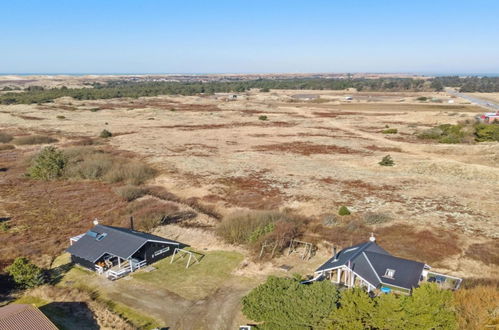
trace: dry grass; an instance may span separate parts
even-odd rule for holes
[[[470,245],[466,251],[465,256],[475,260],[478,260],[482,262],[487,265],[499,265],[499,241],[494,240],[483,243],[478,243]]]
[[[70,329],[83,328],[97,326],[101,329],[134,329],[138,327],[143,328],[152,328],[159,325],[155,320],[146,317],[136,318],[126,321],[126,315],[120,316],[119,310],[113,310],[113,303],[102,299],[97,292],[89,292],[77,288],[73,288],[53,286],[42,286],[26,292],[23,297],[18,302],[20,303],[33,301],[34,297],[39,308],[54,322],[61,327]]]
[[[360,154],[364,152],[357,150],[349,148],[332,145],[325,145],[317,144],[310,142],[304,142],[298,141],[296,142],[287,142],[278,144],[274,144],[255,146],[254,149],[258,151],[263,151],[272,152],[274,151],[287,153],[298,154],[308,156],[314,154]]]
[[[378,229],[376,233],[379,238],[379,244],[395,255],[404,258],[416,260],[434,265],[448,257],[461,253],[460,243],[456,234],[450,231],[446,231],[442,229],[430,228],[423,230],[415,230],[413,226],[406,224],[395,224],[391,226]]]
[[[58,141],[58,140],[48,136],[42,135],[33,135],[29,136],[26,136],[18,137],[13,140],[13,143],[17,145],[29,145],[44,144],[48,144],[53,143]]]

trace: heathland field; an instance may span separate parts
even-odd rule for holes
[[[126,224],[126,215],[133,213],[139,218],[143,208],[168,207],[172,213],[181,214],[178,224],[159,227],[155,233],[186,242],[196,248],[217,251],[242,249],[222,241],[213,233],[217,223],[226,215],[243,210],[278,210],[299,215],[307,219],[300,232],[301,238],[317,243],[320,249],[309,265],[309,273],[331,253],[329,243],[340,247],[366,239],[369,232],[374,232],[380,244],[396,255],[426,262],[438,270],[466,278],[494,279],[498,276],[498,248],[499,144],[495,142],[459,144],[443,144],[417,138],[418,133],[441,124],[452,124],[471,119],[485,110],[460,99],[441,93],[386,93],[339,91],[272,91],[268,92],[251,91],[237,94],[220,94],[201,96],[164,96],[134,99],[89,100],[57,99],[54,103],[0,106],[0,132],[13,139],[0,144],[0,216],[9,220],[9,229],[0,235],[12,243],[29,242],[26,235],[43,243],[16,249],[4,248],[5,258],[10,259],[18,254],[45,255],[48,260],[67,244],[67,238],[87,229],[94,216],[109,224]],[[128,179],[113,178],[98,180],[100,174],[77,179],[43,182],[28,179],[23,176],[31,156],[48,143],[61,149],[100,150],[122,162],[126,159],[154,168],[154,175],[145,174],[138,183],[150,190],[139,198],[123,199],[116,192]],[[292,264],[305,274],[307,267],[284,257],[256,265],[248,258],[234,271],[237,276],[256,277],[278,272],[277,267],[283,263]],[[35,134],[56,139],[33,144],[24,142]],[[379,162],[387,154],[393,158],[395,166],[379,166]],[[337,215],[340,206],[347,206],[352,214],[343,218]],[[111,133],[110,137],[98,138],[104,129]],[[150,275],[144,274],[133,280],[139,283]],[[56,238],[45,245],[47,234]]]

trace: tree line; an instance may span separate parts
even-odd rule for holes
[[[95,83],[86,88],[66,88],[66,87],[46,89],[39,86],[32,86],[22,92],[0,94],[0,104],[26,104],[51,102],[56,98],[68,96],[78,100],[87,100],[104,99],[128,97],[133,98],[163,95],[188,95],[222,93],[239,93],[255,88],[265,91],[272,89],[315,90],[341,90],[353,88],[359,91],[418,91],[430,89],[428,83],[423,80],[407,78],[354,79],[333,79],[320,78],[316,79],[260,79],[244,81],[216,82],[145,82],[111,81],[105,84]]]
[[[443,86],[449,87],[453,87],[458,88],[460,92],[482,92],[486,93],[499,92],[499,77],[470,77],[448,76],[443,77],[437,77],[432,80],[433,83]]]

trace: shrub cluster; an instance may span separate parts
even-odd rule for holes
[[[453,292],[441,290],[434,284],[425,284],[414,290],[411,296],[384,294],[372,299],[364,290],[357,288],[340,290],[328,281],[314,282],[308,285],[301,284],[297,279],[271,277],[265,283],[254,289],[242,299],[243,313],[250,319],[260,323],[258,328],[267,329],[455,329],[457,325],[457,316],[454,309]]]
[[[131,201],[139,198],[143,196],[147,193],[147,190],[143,188],[134,186],[132,185],[126,185],[128,186],[123,186],[115,189],[116,194],[123,198],[123,199],[127,201]]]
[[[10,135],[5,133],[0,133],[0,143],[7,143],[11,141],[12,141],[13,137],[13,136]]]
[[[42,179],[53,179],[61,177],[78,179],[99,180],[114,183],[121,182],[133,185],[139,185],[152,178],[156,175],[156,171],[147,165],[137,160],[132,160],[118,156],[90,147],[77,147],[66,149],[61,151],[53,147],[47,147],[42,150],[34,159],[31,166],[28,170],[28,175],[33,178]]]
[[[383,130],[382,133],[385,134],[397,134],[398,132],[398,130],[394,128],[390,128]]]
[[[467,122],[463,122],[456,125],[446,124],[425,130],[418,134],[418,137],[422,139],[427,139],[436,140],[441,143],[445,143],[450,144],[476,142],[499,141],[499,124],[486,124],[480,123],[472,124]]]
[[[12,264],[5,269],[7,272],[14,280],[17,285],[22,288],[30,288],[35,287],[41,285],[45,282],[45,275],[43,270],[37,266],[30,262],[30,260],[24,257],[17,257]]]
[[[382,159],[378,164],[382,166],[394,166],[395,164],[395,163],[390,155],[387,155],[382,158]]]
[[[34,135],[30,136],[26,136],[15,138],[13,141],[14,144],[19,145],[27,145],[44,144],[48,144],[53,143],[58,141],[58,140],[48,136],[40,135]]]
[[[375,212],[368,212],[363,215],[363,221],[367,224],[371,225],[375,224],[379,224],[388,222],[392,220],[391,216],[385,213]]]
[[[344,216],[349,215],[351,214],[350,210],[345,206],[341,206],[339,209],[338,213],[340,216]]]
[[[273,249],[273,254],[282,252],[289,244],[292,239],[299,235],[304,219],[284,213],[275,211],[252,211],[250,212],[232,214],[224,218],[217,228],[217,234],[224,239],[227,243],[246,245],[254,250],[252,252],[258,252],[264,242],[271,242],[276,245]]]

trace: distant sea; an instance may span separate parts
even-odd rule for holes
[[[229,73],[231,72],[223,73],[153,73],[149,72],[143,73],[78,73],[1,73],[0,71],[0,76],[12,75],[19,76],[54,76],[58,75],[75,76],[98,75],[121,75],[125,76],[132,75],[199,75],[222,74],[242,74],[240,75],[249,74],[289,74],[284,72],[268,73]],[[409,72],[389,72],[385,74],[406,74],[424,76],[435,76],[439,77],[444,76],[460,76],[495,77],[499,77],[499,73],[433,73],[425,72],[427,73]],[[336,73],[340,74],[343,72],[324,72],[323,74]],[[320,74],[322,73],[295,73],[298,74]],[[360,72],[358,73],[373,74],[373,72]],[[376,74],[384,74],[381,72],[376,72]]]

